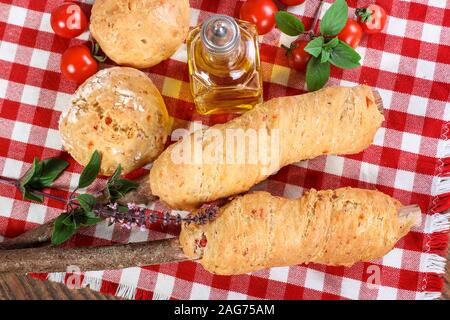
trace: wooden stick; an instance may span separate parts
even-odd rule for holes
[[[0,250],[9,250],[27,248],[33,248],[48,245],[50,244],[51,237],[52,235],[55,218],[40,226],[34,229],[28,231],[14,238],[5,241],[0,244]]]
[[[146,242],[89,247],[79,247],[71,248],[49,247],[9,250],[0,251],[0,272],[20,273],[37,272],[65,272],[69,266],[76,266],[82,271],[88,271],[114,269],[118,269],[137,266],[146,266],[156,264],[189,260],[184,254],[177,238],[173,238]]]
[[[67,271],[67,266],[77,266],[81,271],[85,271],[111,269],[117,269],[136,266],[144,266],[190,260],[183,254],[178,238],[173,238],[147,242],[91,247],[62,248],[49,246],[47,247],[0,251],[0,273],[5,272],[19,273],[36,272],[60,272]],[[403,206],[398,210],[399,218],[411,220],[411,225],[420,225],[421,215],[421,210],[417,205]]]

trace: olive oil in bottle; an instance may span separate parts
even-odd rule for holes
[[[249,23],[224,15],[212,15],[201,25],[196,27],[189,33],[187,41],[188,59],[191,91],[195,102],[197,111],[201,114],[226,113],[239,113],[249,110],[256,104],[262,101],[262,78],[260,72],[260,60],[256,27]]]

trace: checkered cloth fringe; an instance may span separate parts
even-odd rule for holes
[[[360,263],[348,268],[314,264],[275,268],[238,276],[219,276],[210,274],[194,262],[82,273],[82,286],[132,299],[417,299],[438,298],[442,289],[449,218],[448,214],[441,214],[450,208],[450,146],[448,142],[450,111],[449,99],[450,49],[450,3],[445,0],[401,1],[381,0],[376,2],[384,7],[389,16],[387,26],[382,33],[364,37],[357,51],[362,55],[362,67],[350,70],[332,69],[329,85],[348,85],[367,84],[379,90],[384,102],[386,120],[368,149],[358,154],[347,156],[324,156],[285,167],[255,188],[269,191],[273,194],[292,198],[300,196],[306,188],[326,189],[347,186],[377,189],[400,200],[404,204],[419,204],[423,212],[423,223],[398,242],[394,249],[381,259],[367,263]],[[69,98],[77,87],[62,76],[59,69],[61,55],[69,46],[87,42],[89,32],[72,41],[55,36],[50,26],[50,12],[63,1],[37,0],[0,0],[0,175],[18,179],[29,167],[34,157],[61,157],[70,162],[70,167],[57,182],[58,187],[66,191],[50,191],[64,197],[74,188],[82,168],[63,150],[58,132],[58,119],[61,112],[69,106]],[[202,117],[194,113],[194,106],[189,91],[186,49],[184,44],[172,58],[146,71],[161,92],[170,112],[175,118],[187,121],[201,120],[206,125],[228,120],[222,116]],[[279,96],[300,94],[305,91],[304,75],[289,68],[280,43],[288,44],[293,40],[275,29],[260,38],[265,100]],[[0,185],[0,239],[14,237],[57,216],[62,211],[62,206],[51,199],[42,204],[23,201],[15,188]],[[70,241],[69,245],[94,245],[172,237],[178,231],[172,227],[157,227],[148,231],[128,230],[101,224],[84,230]],[[191,0],[191,25],[195,26],[212,13],[220,13],[237,16],[242,1]],[[302,18],[307,28],[311,24],[318,1],[307,0],[304,4],[287,9]],[[70,277],[64,273],[32,275],[64,283]],[[350,11],[373,2],[348,0]],[[370,278],[376,270],[380,273],[380,285],[370,285]],[[86,13],[90,12],[91,2],[82,4]]]

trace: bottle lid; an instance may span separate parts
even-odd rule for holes
[[[236,22],[232,17],[225,15],[212,15],[206,20],[204,22],[201,29],[201,39],[207,50],[218,53],[224,53],[233,49],[238,42],[240,38],[240,34],[239,27]]]

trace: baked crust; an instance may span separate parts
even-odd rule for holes
[[[150,173],[150,186],[152,193],[173,208],[190,210],[211,201],[247,191],[254,185],[260,182],[282,167],[292,163],[326,154],[352,154],[360,152],[370,145],[384,118],[378,109],[371,87],[365,86],[355,87],[330,87],[314,92],[301,95],[276,98],[258,105],[241,116],[224,124],[216,125],[204,131],[201,154],[204,159],[208,156],[208,146],[218,143],[215,131],[220,130],[222,137],[226,135],[226,130],[232,128],[263,130],[279,129],[279,164],[268,172],[261,170],[261,163],[227,163],[225,152],[219,152],[218,160],[211,163],[175,163],[172,156],[177,150],[193,144],[196,137],[192,134],[181,141],[168,147],[155,161]],[[249,154],[249,145],[245,144],[245,154]],[[267,150],[271,148],[271,141],[268,141]]]
[[[313,262],[321,264],[339,266],[349,266],[361,261],[368,261],[381,257],[390,251],[398,240],[406,234],[420,219],[417,214],[409,216],[399,216],[398,211],[401,206],[400,202],[378,191],[353,188],[342,188],[334,190],[317,191],[313,189],[307,192],[299,199],[293,200],[273,196],[266,192],[256,192],[238,197],[220,209],[215,219],[203,225],[183,223],[180,236],[180,240],[184,253],[192,259],[200,258],[200,262],[205,269],[213,273],[227,275],[240,274],[277,266],[286,266]],[[200,239],[207,239],[205,248],[199,247]]]
[[[81,164],[85,166],[96,149],[102,154],[101,173],[105,175],[111,175],[120,163],[125,174],[150,162],[162,152],[170,130],[170,120],[163,100],[158,90],[144,72],[135,69],[124,67],[114,67],[101,70],[81,85],[72,97],[71,104],[61,115],[59,123],[59,129],[64,148]]]
[[[171,57],[184,41],[189,29],[189,0],[95,0],[92,10],[90,21],[90,32],[108,57],[118,64],[142,68],[151,67]]]

